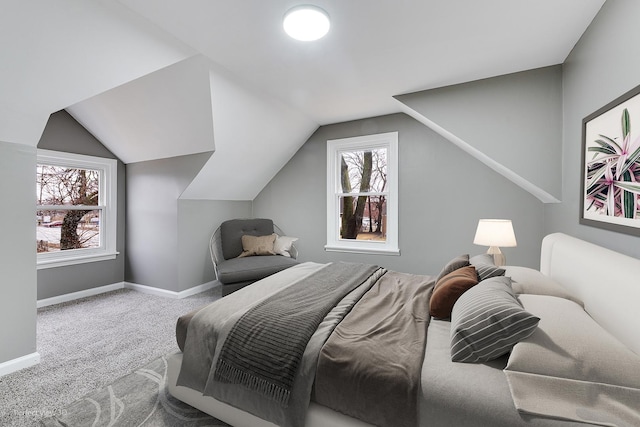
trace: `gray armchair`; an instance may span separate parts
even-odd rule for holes
[[[234,219],[223,222],[220,226],[212,235],[210,241],[210,252],[216,277],[223,285],[223,296],[231,293],[258,280],[297,264],[298,251],[293,243],[289,251],[290,257],[278,255],[253,256],[237,258],[243,252],[242,235],[264,236],[275,233],[280,236],[284,236],[282,230],[269,219]]]

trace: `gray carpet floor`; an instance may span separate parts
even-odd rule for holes
[[[221,298],[221,289],[217,287],[207,291],[181,300],[150,295],[124,289],[74,301],[38,309],[37,322],[37,348],[42,361],[37,365],[0,378],[0,426],[22,427],[38,425],[41,419],[57,414],[71,403],[97,389],[103,388],[120,378],[164,355],[178,350],[175,338],[175,323],[179,316]]]

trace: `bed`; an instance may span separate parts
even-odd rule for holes
[[[234,426],[304,425],[308,427],[389,425],[450,426],[582,426],[586,424],[628,426],[640,424],[640,261],[558,232],[543,238],[540,271],[510,265],[501,272],[485,260],[465,262],[455,258],[435,277],[414,275],[344,264],[351,278],[361,274],[367,279],[349,287],[341,281],[342,295],[318,324],[296,365],[298,374],[288,384],[275,389],[257,386],[255,378],[243,385],[221,374],[225,361],[238,361],[229,356],[239,324],[247,316],[248,307],[257,307],[286,290],[303,280],[312,280],[327,268],[325,264],[303,263],[260,281],[179,320],[177,334],[182,350],[169,359],[168,384],[171,395]],[[373,324],[380,335],[391,335],[391,350],[378,351],[381,343],[367,342],[355,350],[337,350],[341,340],[351,346],[350,336],[357,335],[359,341],[370,341],[363,332]],[[515,320],[496,322],[490,309],[482,306],[482,321],[468,322],[478,311],[479,301],[507,301]],[[372,353],[372,364],[393,366],[390,371],[361,374],[347,365],[358,365],[364,353]],[[381,300],[400,321],[388,324],[377,305]],[[497,340],[480,331],[490,330],[498,326],[503,337]],[[441,298],[448,280],[456,285],[448,288],[457,298]],[[409,385],[396,384],[397,377],[409,376]],[[478,346],[478,335],[492,343]],[[474,271],[478,281],[474,284],[468,271]],[[445,314],[437,317],[428,315],[443,309]],[[392,358],[391,362],[379,362],[378,357]],[[515,307],[511,301],[513,293],[518,296]],[[406,357],[413,367],[401,365]],[[410,375],[399,375],[393,372],[415,372]],[[398,341],[408,335],[410,343]],[[214,328],[207,321],[219,322]]]

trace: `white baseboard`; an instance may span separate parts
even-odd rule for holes
[[[180,292],[166,290],[149,286],[126,282],[121,282],[58,296],[44,299],[37,301],[37,308],[39,308],[71,301],[112,291],[125,288],[134,290],[139,292],[176,299],[180,299],[200,293],[219,285],[221,283],[216,280],[196,286]]]
[[[37,308],[38,308],[71,301],[78,299],[96,295],[103,293],[125,288],[125,281],[113,284],[89,289],[40,300],[37,301]]]
[[[182,291],[177,293],[179,299],[185,298],[205,291],[213,288],[217,286],[221,286],[222,285],[218,280],[214,280],[209,282],[199,285],[193,287]]]
[[[196,286],[180,292],[166,290],[149,286],[126,282],[124,283],[124,287],[144,293],[176,299],[180,299],[200,293],[219,285],[219,281],[215,280],[210,282]]]
[[[35,365],[40,363],[40,356],[38,352],[35,352],[30,354],[13,359],[6,362],[0,363],[0,377],[4,376],[9,374]]]

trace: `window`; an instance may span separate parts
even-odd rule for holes
[[[398,238],[398,132],[379,134],[334,140],[329,140],[327,146],[327,242],[325,250],[361,253],[375,253],[399,255]]]
[[[45,268],[110,259],[114,259],[116,255],[117,175],[117,160],[43,150],[38,150],[36,173],[36,244],[38,268]]]

